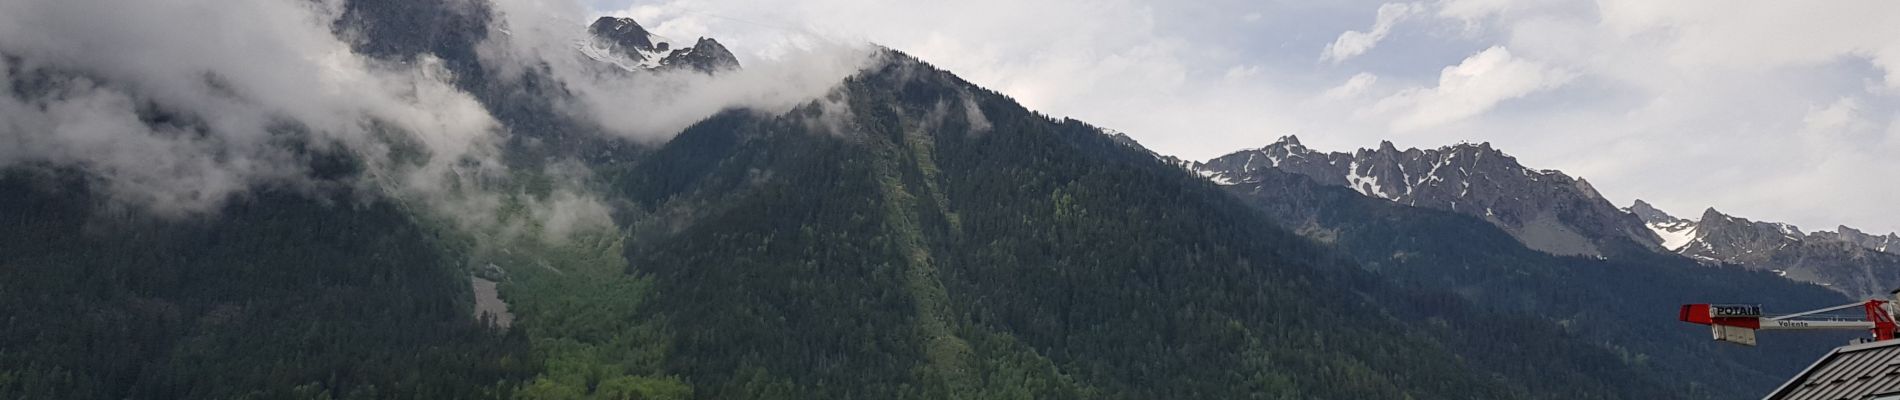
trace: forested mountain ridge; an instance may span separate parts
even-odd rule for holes
[[[1647,398],[1678,396],[1605,350],[1582,344],[1547,325],[1475,309],[1454,296],[1390,287],[1313,243],[1283,231],[1214,187],[1078,122],[1050,120],[907,57],[892,54],[893,62],[849,80],[835,100],[850,102],[842,122],[817,105],[777,119],[729,113],[694,127],[653,156],[724,160],[713,170],[690,169],[694,182],[645,178],[629,186],[667,185],[675,195],[652,204],[686,203],[696,210],[721,209],[655,245],[629,248],[634,272],[654,274],[657,306],[680,334],[684,375],[722,377],[699,388],[746,398],[776,375],[792,394],[846,396],[812,384],[829,381],[862,388],[920,387],[876,394],[967,397],[989,382],[1021,372],[1020,367],[960,374],[957,365],[999,365],[990,359],[1034,361],[1011,381],[1073,383],[1038,387],[1044,397],[1067,393],[1136,398],[1172,397],[1171,392],[1218,397],[1258,394],[1332,398],[1337,396]],[[805,340],[782,333],[824,329],[808,317],[840,312],[863,317],[887,315],[891,322],[866,321],[877,330],[841,330]],[[813,370],[803,361],[840,338],[866,344],[832,356],[852,361]],[[889,368],[865,361],[865,349],[914,352],[916,359]],[[1495,352],[1499,345],[1566,354],[1566,358],[1518,358]],[[731,191],[692,187],[731,188],[773,199],[730,202]],[[760,247],[740,252],[709,250],[750,241]],[[1496,325],[1482,333],[1454,328],[1468,324]],[[678,315],[713,316],[728,323],[681,319]],[[811,253],[810,261],[766,255]],[[764,343],[735,349],[730,343]]]
[[[1358,250],[1303,237],[1251,203],[1080,121],[1050,118],[897,51],[878,50],[866,67],[785,112],[735,106],[690,124],[668,140],[621,137],[576,104],[586,91],[563,82],[553,64],[499,65],[477,49],[500,34],[526,39],[529,29],[495,30],[497,13],[462,1],[346,1],[336,30],[358,33],[350,48],[376,58],[439,65],[498,125],[494,160],[477,153],[454,158],[409,147],[402,130],[377,131],[372,139],[398,143],[368,151],[321,141],[309,128],[273,132],[285,145],[295,177],[248,186],[207,212],[157,216],[109,197],[103,170],[91,165],[11,164],[0,177],[0,320],[0,398],[1051,398],[1602,399],[1725,398],[1747,390],[1751,359],[1712,361],[1707,371],[1684,371],[1676,360],[1693,357],[1617,331],[1656,332],[1675,324],[1609,319],[1588,308],[1453,275],[1444,286],[1429,279],[1471,265],[1422,261],[1403,270]],[[473,316],[470,276],[496,280],[516,319],[505,331]],[[403,172],[448,164],[440,192],[408,191]],[[192,114],[156,105],[139,123],[191,126]],[[1757,289],[1761,273],[1709,284],[1717,294]],[[1578,308],[1590,330],[1533,310],[1551,305]],[[7,82],[40,82],[28,70],[9,58]],[[1487,239],[1473,257],[1524,250]],[[1786,303],[1833,299],[1813,288],[1790,295]],[[1402,233],[1353,225],[1336,237]],[[743,70],[683,71],[714,79]],[[1565,276],[1563,264],[1534,276]],[[556,57],[583,57],[562,46]]]

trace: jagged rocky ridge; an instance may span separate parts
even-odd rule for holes
[[[588,27],[596,41],[581,44],[581,51],[590,58],[615,64],[626,70],[648,70],[685,68],[708,73],[739,68],[740,64],[734,55],[715,39],[701,37],[690,47],[676,47],[668,39],[652,34],[634,20],[629,18],[601,17]]]
[[[1638,199],[1627,211],[1640,218],[1663,239],[1663,248],[1705,263],[1721,263],[1741,265],[1752,269],[1769,270],[1794,280],[1819,284],[1851,296],[1868,297],[1883,296],[1889,291],[1900,287],[1900,255],[1892,251],[1900,248],[1891,245],[1900,242],[1900,235],[1874,236],[1843,225],[1834,232],[1825,231],[1806,233],[1791,224],[1749,220],[1725,214],[1713,208],[1706,209],[1701,216],[1694,220],[1675,217]]]
[[[1681,255],[1706,264],[1725,263],[1774,272],[1792,280],[1818,284],[1850,296],[1864,297],[1881,296],[1900,286],[1900,234],[1872,235],[1843,225],[1836,230],[1805,233],[1790,224],[1745,220],[1710,209],[1696,219],[1678,218],[1638,199],[1631,207],[1617,209],[1585,181],[1554,170],[1533,170],[1486,143],[1448,146],[1435,149],[1397,149],[1387,141],[1376,149],[1361,149],[1351,153],[1321,152],[1305,147],[1290,135],[1262,148],[1237,152],[1202,163],[1165,159],[1224,186],[1262,180],[1261,171],[1272,170],[1304,176],[1320,184],[1345,187],[1368,197],[1384,199],[1403,205],[1443,210],[1479,217],[1503,229],[1530,248],[1558,255],[1613,256],[1620,249],[1637,249]]]
[[[1322,184],[1347,187],[1365,195],[1412,206],[1453,211],[1478,217],[1499,226],[1532,249],[1560,255],[1606,256],[1627,249],[1659,250],[1658,239],[1639,219],[1620,211],[1584,180],[1553,170],[1532,170],[1488,143],[1455,145],[1433,149],[1396,149],[1391,142],[1382,142],[1378,149],[1361,149],[1351,153],[1315,151],[1301,144],[1296,137],[1287,136],[1265,147],[1237,152],[1202,163],[1184,163],[1184,166],[1216,182],[1229,185],[1248,181],[1253,173],[1270,168],[1307,176]]]

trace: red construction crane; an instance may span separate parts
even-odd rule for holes
[[[1757,345],[1755,330],[1869,330],[1872,341],[1894,340],[1896,332],[1894,313],[1889,301],[1876,299],[1784,315],[1764,315],[1760,305],[1735,304],[1688,304],[1681,306],[1679,317],[1681,321],[1710,326],[1714,340],[1750,346]],[[1862,309],[1862,317],[1826,317],[1819,314],[1852,309]]]

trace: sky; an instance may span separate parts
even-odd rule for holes
[[[593,14],[634,17],[657,34],[681,41],[711,35],[732,49],[743,61],[773,59],[815,41],[866,41],[897,48],[1050,115],[1072,117],[1126,133],[1158,152],[1200,161],[1295,134],[1313,149],[1348,151],[1390,140],[1402,148],[1490,142],[1534,168],[1557,169],[1585,178],[1619,206],[1640,198],[1681,217],[1695,218],[1709,206],[1739,217],[1793,223],[1810,232],[1846,225],[1877,232],[1900,231],[1900,216],[1889,211],[1900,194],[1900,26],[1900,2],[1864,1],[1803,2],[1656,0],[1549,1],[1455,0],[1410,2],[1312,1],[965,0],[956,2],[893,0],[580,0]]]

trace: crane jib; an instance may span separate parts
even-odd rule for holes
[[[1679,311],[1679,319],[1684,322],[1709,326],[1714,340],[1751,346],[1755,344],[1755,330],[1867,330],[1872,341],[1892,340],[1900,330],[1900,325],[1895,322],[1894,311],[1889,301],[1873,299],[1843,305],[1774,316],[1766,316],[1761,305],[1753,304],[1684,304]],[[1856,309],[1861,315],[1857,317],[1826,316],[1826,313],[1847,311]]]

